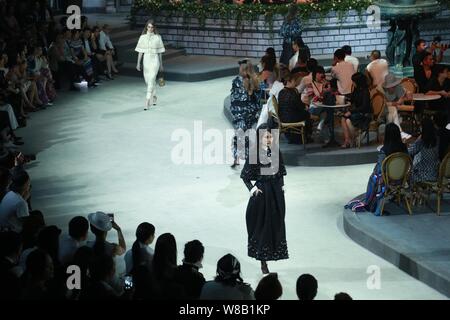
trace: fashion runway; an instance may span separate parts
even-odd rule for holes
[[[158,105],[144,112],[146,86],[143,79],[122,76],[86,93],[62,93],[55,106],[41,112],[32,114],[32,125],[17,132],[27,142],[25,151],[37,153],[38,160],[28,169],[32,179],[33,209],[42,209],[48,224],[56,224],[65,230],[68,222],[74,215],[85,215],[98,210],[114,213],[116,222],[121,226],[129,249],[134,240],[135,227],[146,220],[156,226],[156,236],[168,231],[176,237],[178,248],[178,263],[182,260],[184,243],[193,239],[199,239],[205,246],[204,266],[201,270],[208,281],[214,277],[217,260],[227,253],[233,253],[241,262],[243,279],[255,288],[262,275],[259,262],[247,257],[247,235],[245,223],[245,211],[249,194],[237,171],[233,171],[227,164],[190,164],[178,165],[172,162],[171,153],[177,142],[170,139],[176,129],[184,129],[193,134],[195,121],[202,120],[203,129],[218,129],[224,132],[232,127],[223,114],[223,101],[231,86],[232,77],[196,83],[170,82],[163,88],[157,88]],[[347,200],[364,191],[373,164],[343,167],[288,167],[285,179],[286,199],[286,231],[290,259],[277,262],[268,262],[270,271],[277,272],[283,287],[283,299],[295,299],[295,281],[301,273],[310,273],[316,277],[319,284],[317,299],[332,299],[337,292],[345,291],[355,299],[446,299],[442,295],[356,244],[344,234],[342,223],[342,209]],[[368,266],[380,267],[380,289],[367,289]],[[230,152],[230,141],[223,139],[223,151]],[[192,147],[191,159],[203,150]],[[116,242],[116,233],[110,232],[107,238]],[[120,256],[117,260],[119,271],[124,265]]]

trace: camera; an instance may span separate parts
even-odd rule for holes
[[[238,62],[239,65],[246,64],[248,63],[248,59],[244,59],[239,61]]]
[[[124,281],[124,289],[127,290],[131,290],[133,287],[133,281],[132,276],[125,276]]]
[[[113,222],[114,222],[114,215],[115,214],[111,213],[106,214],[110,217],[110,221]]]

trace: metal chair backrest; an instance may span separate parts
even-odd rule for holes
[[[440,165],[439,172],[438,182],[440,186],[442,186],[450,181],[450,152],[448,152],[442,161]]]
[[[372,96],[371,101],[373,113],[373,119],[378,120],[382,116],[384,108],[386,104],[385,101],[385,97],[381,92],[377,92]]]
[[[413,94],[417,92],[417,87],[415,83],[409,78],[405,78],[401,80],[401,84],[407,93],[408,92],[409,92]]]
[[[392,184],[401,185],[403,186],[407,181],[409,173],[411,168],[412,162],[410,156],[405,153],[399,152],[390,155],[383,160],[382,165],[382,173],[383,179],[385,183],[388,187]]]
[[[278,118],[279,112],[279,105],[277,100],[275,96],[273,94],[271,98],[272,99],[272,103],[276,114]]]

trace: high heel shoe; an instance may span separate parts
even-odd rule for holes
[[[236,159],[233,164],[231,166],[232,169],[235,169],[238,165],[239,167],[239,163]]]

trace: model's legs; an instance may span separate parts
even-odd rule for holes
[[[347,120],[346,118],[342,118],[341,121],[341,125],[343,129],[344,137],[344,145],[343,143],[342,147],[347,147],[350,143],[350,136],[349,129],[347,125]]]
[[[266,261],[261,261],[261,270],[263,274],[268,274],[269,272],[268,266]]]

